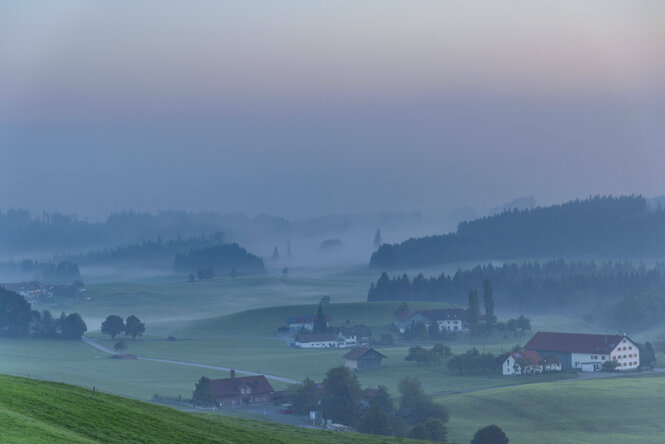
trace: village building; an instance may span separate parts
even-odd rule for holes
[[[5,288],[7,290],[12,291],[21,295],[27,300],[33,300],[47,295],[47,286],[37,281],[28,281],[30,282],[8,283],[4,283],[0,284],[0,286]]]
[[[428,330],[432,325],[436,325],[440,332],[448,331],[449,332],[460,332],[465,328],[466,309],[462,308],[453,308],[449,309],[439,309],[412,311],[408,309],[396,315],[394,324],[402,334],[408,329],[419,323],[423,323]]]
[[[380,368],[382,359],[387,357],[370,347],[356,346],[342,357],[345,361],[345,366],[350,369],[360,371],[378,368]]]
[[[545,372],[561,371],[561,363],[555,358],[543,359],[537,351],[530,350],[518,352],[512,352],[504,361],[502,365],[502,371],[503,375],[536,375]]]
[[[539,332],[525,345],[524,349],[538,352],[542,356],[551,356],[559,360],[563,369],[571,369],[576,368],[586,372],[601,371],[604,362],[611,360],[617,363],[616,370],[622,371],[633,370],[639,367],[639,349],[636,343],[624,335],[610,335]]]
[[[273,402],[273,398],[275,391],[264,375],[241,377],[235,377],[235,371],[231,369],[231,378],[211,380],[211,386],[215,403],[220,406],[233,406],[246,405],[269,404]]]
[[[359,345],[369,346],[371,342],[372,335],[371,330],[368,326],[362,325],[355,325],[352,327],[344,327],[340,329],[339,336],[344,342],[344,347]]]
[[[467,310],[460,308],[453,309],[423,310],[419,312],[430,321],[426,324],[428,328],[433,324],[437,324],[439,332],[447,331],[451,332],[460,331],[463,329],[463,324]]]
[[[303,331],[297,334],[293,346],[300,348],[340,348],[340,343],[342,344],[345,342],[339,338],[338,334],[332,332],[328,333],[312,333]]]
[[[287,325],[290,332],[295,333],[304,330],[313,331],[314,325],[315,315],[305,315],[301,316],[295,316],[287,317]],[[325,316],[326,322],[326,326],[330,327],[331,318],[329,314]]]

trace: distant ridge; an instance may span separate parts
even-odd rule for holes
[[[377,269],[412,268],[459,261],[545,257],[661,257],[665,255],[665,210],[648,205],[646,199],[641,196],[597,196],[588,199],[571,201],[564,204],[520,210],[514,209],[495,215],[460,223],[455,233],[410,239],[398,244],[385,244],[371,256],[370,267]]]

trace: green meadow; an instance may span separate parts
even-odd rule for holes
[[[565,444],[629,443],[642,444],[655,444],[665,442],[665,423],[662,416],[665,411],[665,376],[656,375],[575,381],[564,381],[553,383],[533,384],[437,397],[450,410],[449,441],[468,442],[478,428],[493,423],[499,425],[509,437],[511,444]]]
[[[338,432],[329,432],[217,415],[208,415],[187,413],[168,408],[97,392],[93,395],[91,390],[74,386],[0,375],[0,423],[1,439],[3,443],[24,444],[40,442],[57,443],[125,443],[129,442],[152,443],[240,443],[244,444],[285,443],[327,443],[338,444],[352,442],[362,444],[411,442],[409,440]]]

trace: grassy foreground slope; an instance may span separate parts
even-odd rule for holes
[[[439,400],[447,406],[451,412],[448,438],[457,442],[468,442],[478,428],[490,423],[498,424],[509,436],[511,444],[529,443],[550,444],[565,444],[628,443],[653,444],[665,442],[665,423],[662,416],[665,411],[665,375],[619,377],[604,379],[560,382],[545,384],[534,384],[440,397]]]
[[[67,385],[9,376],[0,376],[0,436],[3,443],[33,443],[38,442],[61,443],[126,443],[130,442],[155,443],[342,443],[352,442],[364,444],[409,442],[404,440],[366,435],[319,431],[269,423],[223,417],[218,415],[199,415],[181,412],[168,408],[101,393],[92,394],[90,390]]]

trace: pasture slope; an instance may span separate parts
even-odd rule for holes
[[[337,432],[328,432],[216,415],[191,414],[160,406],[97,392],[94,396],[91,390],[73,386],[9,376],[0,376],[0,435],[2,442],[16,444],[41,442],[56,443],[126,443],[130,442],[153,443],[241,443],[245,444],[284,443],[350,443],[369,444],[414,442],[410,440]]]
[[[438,397],[437,399],[450,409],[450,417],[448,438],[457,442],[468,443],[478,428],[492,423],[499,425],[509,437],[511,444],[593,444],[602,443],[659,444],[665,442],[665,425],[663,413],[665,409],[665,376],[660,375],[630,376],[602,379],[561,381],[553,384],[539,383]]]

